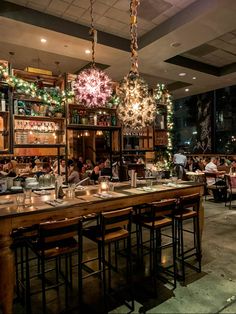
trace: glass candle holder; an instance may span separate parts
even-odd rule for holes
[[[100,177],[99,180],[99,187],[100,193],[108,193],[109,189],[109,181],[108,177],[107,177],[103,176],[105,177]]]

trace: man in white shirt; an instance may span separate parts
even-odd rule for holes
[[[182,179],[183,177],[184,172],[184,168],[185,168],[187,163],[187,159],[182,149],[180,149],[178,153],[174,154],[173,158],[173,162],[175,166],[175,170],[177,174],[178,179]]]
[[[205,166],[205,172],[212,173],[218,172],[217,167],[217,159],[214,157],[212,157],[210,162]],[[212,185],[215,184],[216,181],[214,177],[210,178],[212,177],[207,177],[207,183],[208,185]]]
[[[225,199],[226,195],[226,185],[224,180],[219,176],[220,177],[207,177],[207,186],[216,185],[216,189],[211,190],[213,191],[214,200],[217,201],[222,201]],[[223,171],[218,171],[217,166],[217,159],[214,157],[212,157],[210,162],[205,166],[205,172],[210,173],[217,173],[218,175],[226,173]]]

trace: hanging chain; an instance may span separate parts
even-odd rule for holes
[[[90,32],[89,32],[92,37],[92,66],[94,69],[95,65],[95,31],[96,33],[94,26],[93,9],[94,0],[90,0],[90,11],[91,25]]]
[[[131,71],[136,74],[138,74],[138,52],[137,33],[137,11],[139,4],[140,6],[140,1],[138,0],[131,0],[130,3],[130,28],[131,42],[130,46],[131,50]]]

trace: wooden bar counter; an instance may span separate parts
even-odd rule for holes
[[[0,301],[2,306],[3,314],[12,314],[14,287],[15,277],[13,253],[11,249],[12,242],[11,233],[14,228],[29,226],[47,221],[80,216],[92,213],[97,213],[114,209],[123,208],[154,201],[186,195],[194,193],[199,193],[203,196],[204,186],[200,183],[194,183],[184,182],[175,186],[161,185],[153,185],[150,190],[139,188],[131,188],[127,185],[115,184],[114,192],[110,192],[112,197],[104,199],[92,195],[98,192],[95,187],[89,186],[83,191],[78,192],[76,198],[73,199],[63,198],[63,204],[54,207],[44,202],[54,198],[54,194],[40,196],[34,193],[32,197],[32,206],[28,207],[17,207],[15,204],[15,195],[0,196]],[[204,212],[202,205],[200,211],[201,229],[203,226]],[[7,200],[14,200],[13,204],[2,204]]]

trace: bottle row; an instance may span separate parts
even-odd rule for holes
[[[116,126],[117,124],[116,114],[110,114],[105,111],[100,111],[92,113],[86,113],[86,111],[74,109],[70,111],[70,113],[69,120],[71,124],[80,124],[89,125],[108,126]]]
[[[59,140],[59,137],[56,132],[52,133],[40,133],[33,131],[21,131],[17,130],[16,132],[15,130],[15,144],[17,145],[24,144],[48,144],[46,145],[53,144],[61,144],[62,142],[60,138]]]
[[[60,126],[59,123],[53,122],[35,121],[19,120],[15,120],[15,130],[22,130],[38,132],[43,133],[52,133],[60,130]]]

